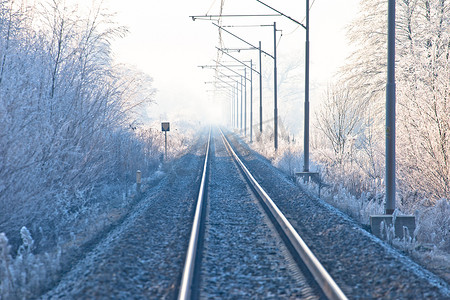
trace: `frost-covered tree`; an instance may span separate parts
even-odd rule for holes
[[[450,44],[450,2],[445,0],[398,0],[396,14],[396,70],[397,92],[397,155],[399,187],[402,201],[409,204],[425,197],[433,201],[440,198],[449,198],[450,182],[450,140],[450,112],[449,108],[450,82],[449,54]],[[349,58],[339,74],[338,85],[347,87],[358,99],[355,103],[363,107],[360,118],[364,121],[359,131],[356,156],[358,164],[368,177],[381,176],[384,162],[384,130],[387,41],[387,0],[362,0],[359,14],[349,28],[349,37],[356,50]],[[339,114],[331,111],[323,117],[331,123]]]
[[[387,31],[387,0],[361,0],[358,14],[348,28],[348,39],[355,49],[348,58],[338,73],[333,89],[326,94],[317,119],[317,130],[327,138],[328,147],[320,144],[316,145],[322,154],[328,153],[326,160],[334,159],[339,170],[327,169],[331,176],[336,176],[344,180],[348,178],[348,184],[343,184],[356,193],[360,193],[379,184],[383,176],[384,122],[384,107],[386,76],[386,59]],[[333,163],[326,163],[331,167]]]
[[[350,159],[354,156],[353,150],[356,137],[359,133],[363,124],[362,120],[363,114],[363,106],[358,102],[358,98],[353,96],[347,88],[328,87],[322,109],[316,114],[317,127],[326,137],[333,151],[333,157],[329,157],[340,167],[344,162]]]
[[[398,76],[398,97],[399,109],[400,173],[401,183],[415,195],[426,197],[433,201],[440,198],[450,198],[450,48],[450,1],[441,0],[437,1],[412,1],[402,0],[400,5],[401,11],[399,26],[399,38],[397,43],[399,51]]]
[[[12,241],[18,228],[25,226],[35,231],[38,226],[57,231],[58,225],[74,218],[89,204],[91,194],[102,184],[112,183],[123,184],[123,179],[132,177],[128,174],[119,178],[110,174],[125,173],[118,166],[127,164],[135,168],[140,163],[140,169],[145,169],[150,160],[145,154],[143,142],[134,132],[137,108],[151,100],[153,93],[151,78],[140,73],[111,63],[110,41],[125,35],[126,29],[114,23],[111,14],[94,2],[92,9],[87,13],[78,11],[75,6],[65,5],[66,1],[53,0],[39,2],[33,7],[27,7],[21,1],[0,1],[0,212],[0,231],[5,231]],[[115,150],[118,143],[129,148],[133,145],[133,151],[117,157]],[[126,172],[136,172],[129,167]]]

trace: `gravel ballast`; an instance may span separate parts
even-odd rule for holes
[[[286,175],[271,165],[269,161],[252,150],[234,134],[229,134],[229,138],[243,161],[261,185],[275,202],[346,295],[351,299],[450,299],[449,286],[445,281],[415,263],[410,259],[366,231],[345,215],[324,202],[307,194]]]
[[[176,299],[187,249],[204,158],[207,134],[203,132],[188,153],[167,165],[166,176],[147,192],[123,221],[102,237],[82,258],[77,259],[58,284],[39,299]],[[450,287],[446,282],[363,229],[343,213],[304,191],[285,174],[271,165],[270,161],[253,151],[234,134],[229,134],[229,140],[246,166],[291,223],[349,299],[450,299]],[[216,157],[212,157],[208,192],[207,219],[203,247],[205,251],[201,259],[199,296],[206,299],[265,299],[314,298],[313,290],[304,281],[301,274],[265,216],[261,207],[249,188],[225,149],[219,135],[215,133],[213,146]]]
[[[240,171],[227,151],[220,135],[216,133],[213,138],[209,181],[207,213],[205,223],[205,237],[203,245],[203,257],[201,263],[201,270],[200,299],[295,299],[318,299],[314,291],[309,285],[269,220],[259,202],[247,184]]]
[[[155,187],[150,190],[125,220],[113,230],[91,251],[70,270],[62,279],[58,285],[40,298],[45,299],[171,299],[176,298],[189,237],[195,200],[198,192],[197,188],[201,175],[202,164],[204,160],[206,136],[204,133],[187,154],[167,166],[169,170],[166,177]]]

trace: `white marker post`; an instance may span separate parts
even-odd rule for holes
[[[141,177],[142,179],[141,171],[139,170],[137,170],[136,175],[136,189],[137,197],[140,197],[141,195]]]
[[[167,132],[170,131],[170,123],[168,122],[163,122],[161,123],[162,127],[162,130],[165,134],[165,160],[167,160]]]

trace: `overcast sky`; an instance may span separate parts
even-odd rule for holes
[[[177,0],[172,1],[142,0],[106,0],[105,4],[113,11],[118,11],[117,19],[119,23],[128,27],[130,32],[128,36],[112,45],[116,61],[133,65],[154,78],[154,86],[158,91],[156,96],[157,104],[151,107],[151,115],[156,118],[167,119],[174,118],[181,113],[188,118],[208,118],[217,119],[221,112],[210,108],[221,108],[211,100],[206,91],[211,88],[203,83],[212,80],[213,74],[196,66],[210,64],[216,57],[216,47],[218,43],[218,30],[208,21],[192,21],[189,15],[219,14],[220,0],[197,0],[193,1]],[[311,102],[317,101],[321,87],[325,86],[349,53],[345,33],[345,28],[357,12],[358,0],[315,0],[310,13],[311,69],[311,85],[316,87],[311,96]],[[282,30],[282,37],[278,36],[278,51],[279,59],[298,56],[301,60],[303,70],[305,30],[287,19],[281,17],[269,18],[223,18],[223,25],[249,24],[256,25],[277,23],[277,28]],[[228,28],[257,46],[258,41],[262,40],[264,50],[273,54],[273,27],[259,28]],[[224,0],[224,14],[269,14],[274,13],[254,0]],[[301,22],[305,15],[305,2],[295,0],[267,0],[265,2]],[[223,36],[226,47],[245,47],[247,46],[228,36]],[[256,61],[257,52],[241,55],[242,59],[252,56]],[[299,92],[299,99],[304,97],[303,91]]]

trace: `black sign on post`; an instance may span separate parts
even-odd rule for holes
[[[170,131],[170,123],[168,122],[163,122],[161,123],[162,127],[162,131]]]
[[[162,126],[162,130],[165,134],[165,159],[167,159],[167,132],[170,131],[170,123],[168,122],[162,122],[161,125]]]

